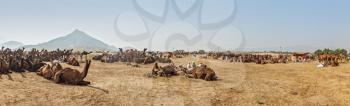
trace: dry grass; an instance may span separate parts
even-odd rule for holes
[[[335,68],[326,68],[320,69],[316,68],[316,63],[300,63],[265,65],[230,63],[217,60],[206,60],[190,58],[175,59],[175,63],[184,65],[188,62],[193,60],[207,64],[216,71],[219,77],[218,81],[207,82],[202,80],[190,79],[180,76],[168,78],[157,78],[155,79],[143,77],[143,74],[151,70],[152,65],[141,65],[141,69],[128,66],[123,63],[118,63],[110,64],[93,61],[90,71],[86,80],[91,81],[93,85],[87,86],[76,86],[56,84],[50,81],[38,76],[34,73],[14,73],[9,76],[2,75],[0,81],[0,105],[30,105],[34,106],[61,105],[142,105],[174,105],[178,106],[185,105],[199,105],[203,106],[218,105],[237,105],[241,106],[252,105],[307,105],[350,105],[350,64],[344,64]],[[72,68],[82,69],[82,66]],[[73,67],[69,66],[64,64],[65,67]]]

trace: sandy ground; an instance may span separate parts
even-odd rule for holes
[[[26,72],[21,74],[15,73],[9,75],[2,75],[0,81],[0,105],[41,106],[62,105],[66,106],[89,105],[97,106],[112,105],[132,105],[136,106],[159,105],[171,106],[194,105],[198,106],[225,105],[236,105],[241,106],[254,105],[281,105],[285,106],[289,105],[293,106],[298,105],[310,106],[315,105],[350,105],[350,64],[342,64],[338,67],[322,68],[323,69],[316,68],[317,63],[299,63],[264,65],[251,64],[231,63],[218,60],[205,60],[190,58],[175,59],[175,64],[184,64],[190,61],[203,62],[215,70],[219,78],[219,81],[206,81],[186,78],[182,76],[177,76],[169,78],[145,78],[143,74],[150,71],[153,65],[141,65],[141,68],[136,68],[125,65],[125,63],[115,63],[111,64],[94,61],[93,62],[86,80],[93,82],[90,86],[76,86],[56,84],[33,73]],[[77,67],[69,66],[64,64],[62,65],[82,70],[83,66]]]

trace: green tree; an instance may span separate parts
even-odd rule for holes
[[[324,54],[322,53],[324,52],[320,49],[316,50],[314,53],[316,56]]]

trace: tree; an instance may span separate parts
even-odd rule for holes
[[[315,55],[330,54],[339,55],[343,56],[347,56],[348,55],[348,51],[345,49],[339,49],[339,48],[335,50],[332,50],[327,48],[323,50],[321,50],[319,49],[314,52]]]
[[[348,52],[347,50],[343,49],[341,49],[340,52],[343,56],[347,56]]]
[[[322,53],[324,52],[320,49],[317,50],[313,53],[317,56],[324,54]]]
[[[323,50],[323,54],[333,54],[334,52],[330,49],[327,48]]]

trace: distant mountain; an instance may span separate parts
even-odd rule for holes
[[[117,51],[117,48],[113,46],[108,45],[101,41],[96,39],[85,33],[79,30],[75,30],[75,31],[67,35],[68,36],[61,37],[51,40],[47,42],[36,45],[27,45],[23,47],[30,49],[33,48],[41,49],[56,50],[57,48],[62,49],[73,49],[79,51],[85,50],[88,51]]]
[[[20,48],[18,47],[24,46],[24,44],[20,42],[14,41],[8,41],[0,45],[0,47],[4,47],[12,49]]]

